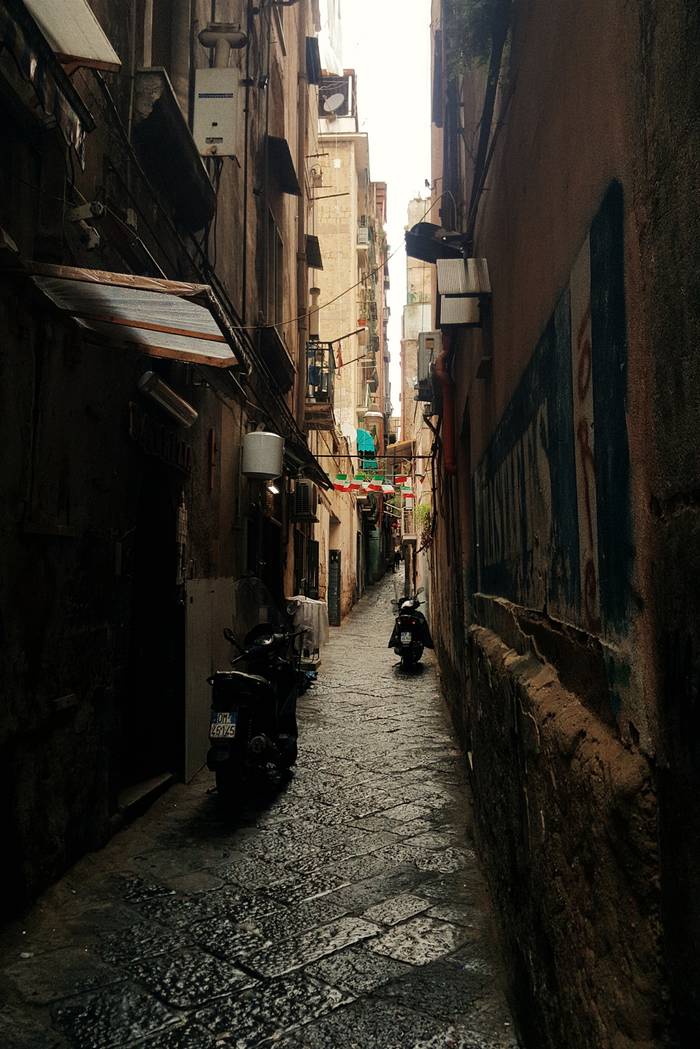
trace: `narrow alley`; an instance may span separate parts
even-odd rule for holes
[[[226,819],[204,770],[191,786],[178,785],[98,853],[85,856],[2,940],[2,998],[9,1003],[0,1025],[2,1049],[106,1049],[113,1046],[147,1046],[151,1049],[207,1049],[214,1046],[252,1047],[273,1041],[286,1049],[331,1047],[515,1049],[517,1043],[501,991],[501,976],[485,886],[471,845],[463,758],[456,745],[430,656],[419,673],[404,675],[386,644],[392,619],[393,576],[367,594],[329,643],[317,685],[300,701],[300,762],[286,791]]]

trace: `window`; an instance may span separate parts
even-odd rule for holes
[[[153,0],[151,24],[151,53],[150,66],[155,67],[162,67],[169,71],[171,64],[171,48],[172,4],[171,0]]]
[[[284,261],[283,256],[283,242],[273,215],[269,211],[268,216],[267,241],[266,249],[267,255],[266,290],[266,319],[268,324],[276,325],[282,322],[283,318]]]
[[[376,364],[374,358],[368,357],[363,359],[359,362],[360,370],[360,380],[363,396],[366,391],[367,385],[372,384],[376,378]]]

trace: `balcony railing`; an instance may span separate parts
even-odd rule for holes
[[[307,429],[325,430],[334,428],[335,424],[333,408],[335,373],[335,358],[332,343],[308,341],[306,351],[307,373],[307,387],[305,413],[305,424]]]

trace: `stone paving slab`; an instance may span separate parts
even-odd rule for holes
[[[110,1049],[114,1046],[123,1046],[140,1037],[160,1031],[178,1022],[178,1016],[154,997],[139,991],[136,987],[125,985],[62,1003],[53,1009],[53,1019],[56,1027],[66,1035],[69,1042],[78,1049]]]
[[[22,958],[4,969],[3,975],[13,985],[21,999],[29,1005],[48,1005],[54,1002],[98,989],[123,980],[123,973],[117,968],[102,961],[92,947],[63,947],[47,953]]]
[[[452,1049],[483,1049],[483,1043],[473,1040],[471,1033],[418,1012],[402,1008],[390,1003],[364,998],[306,1027],[295,1038],[295,1043],[305,1049],[369,1049],[376,1046],[382,1049]]]
[[[262,991],[251,992],[231,1002],[211,1007],[196,1014],[197,1022],[224,1044],[245,1049],[294,1028],[308,1023],[343,1004],[349,998],[346,994],[313,977],[304,975],[288,977],[268,984]]]
[[[458,948],[466,939],[463,929],[445,922],[423,916],[412,919],[399,925],[373,941],[370,946],[373,951],[416,965],[423,965],[449,954]]]
[[[144,1049],[215,1049],[222,1044],[216,1040],[213,1034],[204,1027],[197,1024],[188,1024],[172,1028],[164,1033],[146,1041],[142,1041],[133,1044]]]
[[[169,1005],[182,1009],[202,1006],[210,1000],[229,996],[255,986],[257,980],[228,963],[205,953],[199,949],[185,949],[169,955],[162,955],[139,962],[133,969],[133,977],[145,985],[150,991]]]
[[[276,977],[290,972],[329,954],[337,952],[344,948],[376,936],[381,931],[377,925],[360,919],[348,917],[308,931],[289,939],[273,943],[271,947],[249,958],[247,964],[256,972],[267,977]]]
[[[365,945],[351,947],[323,958],[319,961],[306,966],[305,972],[315,976],[355,997],[376,990],[384,984],[414,971],[412,966],[389,957],[384,957],[367,950]]]
[[[318,685],[300,701],[300,759],[294,775],[283,788],[241,798],[235,810],[221,808],[206,770],[190,786],[176,785],[141,818],[99,852],[86,857],[40,900],[23,921],[0,933],[0,1049],[222,1049],[273,1046],[286,1049],[517,1049],[501,988],[503,982],[483,878],[470,839],[471,813],[464,762],[456,748],[429,654],[420,674],[403,675],[385,644],[391,625],[392,581],[369,592],[342,629],[332,629]]]
[[[429,902],[420,897],[408,894],[404,894],[381,902],[372,906],[362,916],[369,921],[377,922],[383,925],[394,926],[429,909]]]

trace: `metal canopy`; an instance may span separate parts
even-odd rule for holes
[[[59,60],[65,64],[75,64],[105,70],[118,71],[122,65],[119,58],[86,0],[23,0],[26,6]]]
[[[99,341],[134,348],[147,355],[224,368],[233,366],[241,361],[237,337],[220,303],[209,286],[103,271],[31,263],[28,267],[32,283],[62,312],[69,315],[85,330],[99,337]]]
[[[307,234],[305,243],[306,245],[306,257],[309,268],[314,269],[323,270],[323,263],[319,240],[318,236]]]
[[[276,180],[280,189],[287,194],[297,196],[303,195],[287,140],[276,136],[267,135],[268,161],[270,171]]]

